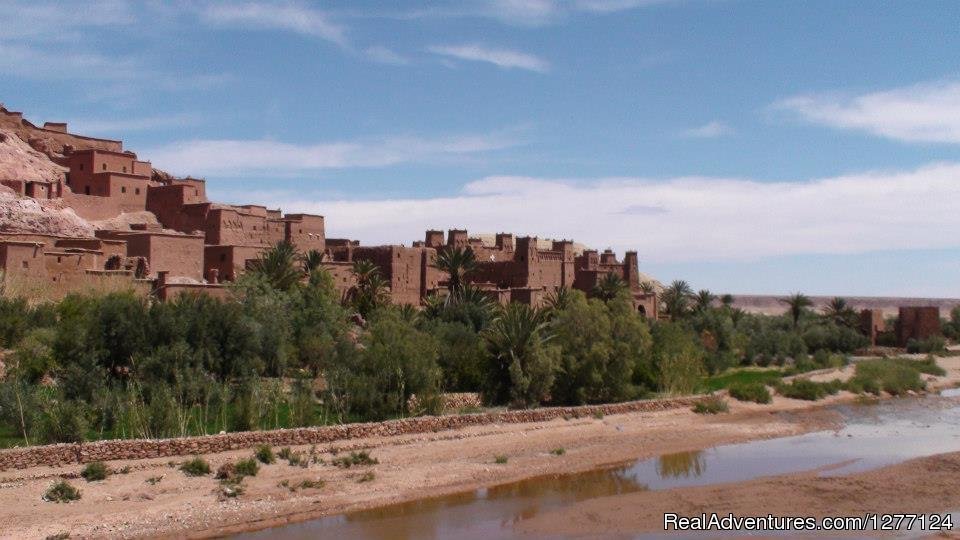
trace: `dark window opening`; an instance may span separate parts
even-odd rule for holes
[[[121,188],[121,193],[126,193],[126,188],[127,187],[123,186]]]
[[[220,255],[220,261],[222,262],[226,260],[226,255],[227,254],[223,253],[221,254]]]
[[[22,261],[22,268],[29,268],[29,264],[28,261]]]
[[[122,169],[125,174],[127,171],[127,167],[125,166],[124,165]]]
[[[90,195],[90,186],[85,186],[84,191],[86,195]]]
[[[84,170],[84,166],[81,162],[81,164],[79,164],[79,170],[82,171]]]
[[[135,194],[138,195],[140,194],[140,188],[136,188],[135,190]]]
[[[107,164],[105,163],[103,164],[102,165],[102,170],[107,170]]]

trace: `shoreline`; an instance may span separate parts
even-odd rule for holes
[[[429,433],[369,437],[316,447],[328,463],[333,447],[367,448],[380,464],[359,469],[341,469],[325,465],[311,465],[307,470],[281,462],[262,467],[259,475],[245,479],[246,493],[235,499],[218,500],[213,477],[187,478],[165,458],[109,462],[114,470],[130,464],[131,473],[111,475],[105,482],[71,481],[84,492],[81,500],[67,505],[42,502],[39,497],[54,476],[78,472],[81,466],[39,467],[0,474],[0,518],[5,524],[2,537],[41,538],[61,532],[108,538],[207,538],[252,531],[331,516],[475,490],[540,476],[580,472],[675,452],[699,450],[718,445],[789,436],[837,427],[838,415],[827,407],[855,401],[857,396],[845,392],[817,402],[800,401],[776,396],[772,404],[760,405],[730,400],[730,413],[713,416],[694,414],[689,408],[611,415],[601,418],[556,419],[539,422],[472,426]],[[955,386],[960,379],[960,360],[947,358],[948,376],[931,379],[930,390]],[[304,478],[323,479],[327,484],[321,489],[291,492],[277,484],[284,481],[296,482]],[[206,455],[212,468],[251,455],[248,449]],[[373,482],[357,483],[359,475],[369,470],[376,474]],[[502,465],[494,464],[494,455],[507,455],[510,461]],[[162,474],[163,480],[151,486],[145,480]],[[551,448],[565,448],[563,456],[550,455]]]

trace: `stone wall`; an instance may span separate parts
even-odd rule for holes
[[[0,470],[21,469],[37,466],[58,466],[77,463],[126,459],[141,459],[214,453],[254,447],[261,444],[284,446],[319,444],[348,439],[433,432],[487,424],[537,422],[569,417],[588,417],[599,413],[606,415],[639,412],[646,412],[691,407],[703,397],[682,397],[677,398],[574,407],[555,407],[475,414],[419,417],[390,421],[238,433],[154,440],[115,440],[78,444],[63,444],[4,450],[0,452]]]

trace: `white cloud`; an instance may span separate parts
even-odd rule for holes
[[[385,64],[401,66],[410,64],[411,63],[409,59],[388,48],[380,46],[373,46],[366,49],[365,53],[368,58],[374,61]]]
[[[381,167],[409,163],[434,162],[456,159],[461,160],[488,152],[509,148],[520,144],[515,135],[507,132],[488,135],[469,135],[440,138],[396,137],[364,141],[335,142],[305,145],[266,140],[203,140],[181,141],[157,148],[145,150],[141,154],[148,156],[157,167],[180,174],[249,176],[266,174],[283,175],[294,175],[326,169]]]
[[[660,263],[701,260],[749,260],[761,257],[817,253],[848,254],[880,250],[958,248],[960,219],[955,202],[960,199],[960,163],[943,163],[903,172],[872,172],[798,182],[761,182],[753,180],[693,177],[656,180],[637,178],[574,180],[515,177],[488,177],[468,184],[458,196],[424,199],[307,201],[302,193],[289,197],[278,195],[266,201],[270,206],[325,215],[330,236],[362,239],[364,244],[407,243],[420,238],[426,228],[465,227],[475,232],[510,231],[520,234],[569,238],[600,248],[609,246],[619,251],[636,248],[644,260]]]
[[[501,68],[509,69],[514,68],[544,73],[549,70],[549,62],[531,54],[506,49],[490,48],[476,44],[455,46],[433,46],[428,48],[429,52],[462,60],[485,62],[493,64]]]
[[[774,108],[796,112],[807,121],[836,128],[865,131],[874,135],[910,142],[960,143],[960,81],[929,83],[854,96],[818,95],[798,95],[774,103]]]
[[[241,27],[292,31],[299,34],[321,38],[345,47],[347,43],[344,28],[332,22],[327,14],[307,6],[294,3],[281,4],[264,2],[246,2],[242,3],[218,2],[207,5],[202,12],[203,18],[212,23],[225,26],[237,25]]]
[[[452,2],[444,4],[435,4],[428,7],[398,12],[381,12],[379,16],[402,19],[449,18],[484,18],[493,19],[508,25],[530,27],[540,27],[564,21],[572,15],[583,14],[601,15],[640,8],[651,5],[671,2],[677,0],[480,0],[469,2]],[[365,13],[361,15],[354,11],[354,16],[377,16],[377,14]]]
[[[712,121],[703,125],[683,131],[682,135],[691,138],[715,138],[730,134],[733,132],[732,128],[721,122],[717,121]]]
[[[41,39],[45,41],[74,41],[82,39],[86,32],[97,32],[96,28],[105,26],[114,27],[133,24],[136,18],[128,2],[120,0],[93,0],[86,2],[42,2],[32,1],[5,1],[0,12],[0,40],[23,39]],[[90,15],[78,17],[78,10]]]

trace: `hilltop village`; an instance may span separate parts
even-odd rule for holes
[[[73,227],[30,227],[30,223],[0,228],[0,266],[9,278],[66,285],[83,280],[122,280],[165,299],[189,291],[219,295],[265,250],[284,240],[303,252],[315,250],[325,255],[322,266],[329,271],[342,294],[354,286],[353,265],[355,261],[373,261],[388,282],[392,303],[418,306],[429,295],[445,290],[448,276],[432,265],[437,252],[447,248],[472,248],[479,264],[467,281],[500,303],[519,302],[538,306],[557,288],[574,288],[590,293],[603,277],[612,273],[629,285],[635,309],[644,316],[657,314],[656,295],[641,288],[637,252],[628,250],[621,262],[612,251],[584,250],[569,240],[549,241],[506,233],[496,234],[492,243],[470,236],[465,229],[427,230],[423,239],[404,245],[363,246],[355,239],[326,238],[324,216],[286,213],[254,204],[235,206],[208,201],[203,179],[172,177],[123,147],[122,141],[95,138],[69,133],[66,123],[48,122],[38,126],[0,105],[0,142],[14,147],[32,167],[0,169],[0,182],[18,198],[32,199],[41,205],[39,211],[77,222]]]

